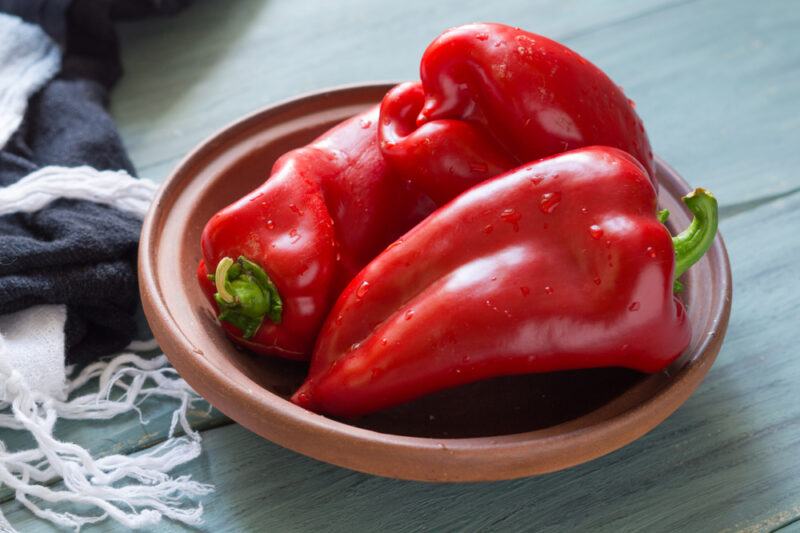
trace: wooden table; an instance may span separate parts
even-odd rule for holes
[[[608,456],[564,472],[516,481],[462,485],[437,485],[376,478],[318,462],[270,444],[216,413],[194,412],[195,425],[203,429],[205,454],[180,471],[216,485],[217,492],[205,500],[207,531],[409,530],[776,531],[800,531],[800,228],[800,6],[796,1],[661,0],[600,2],[459,0],[386,2],[363,0],[243,0],[223,2],[201,1],[174,18],[136,22],[121,27],[126,75],[114,94],[112,109],[140,175],[160,181],[191,147],[223,125],[262,106],[310,90],[360,81],[416,78],[419,57],[426,44],[444,28],[473,20],[495,20],[518,25],[564,42],[606,70],[637,103],[656,150],[691,182],[713,189],[722,204],[722,230],[730,252],[735,283],[733,315],[723,350],[703,385],[683,407],[646,437]],[[94,427],[62,425],[60,435],[102,452],[136,453],[163,440],[173,405],[146,405],[147,426],[132,416]],[[3,513],[22,531],[50,530],[15,503],[7,490],[0,489]],[[85,531],[117,531],[110,523]],[[168,523],[158,531],[183,530]]]

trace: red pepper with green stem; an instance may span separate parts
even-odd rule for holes
[[[377,146],[378,106],[342,123],[306,146],[285,154],[275,163],[270,177],[263,185],[214,215],[204,229],[201,240],[203,259],[198,266],[198,279],[208,299],[219,313],[219,319],[227,334],[237,343],[256,352],[296,359],[307,359],[324,318],[339,292],[360,269],[389,243],[433,210],[432,201],[392,175]]]
[[[682,302],[673,294],[673,282],[706,252],[716,235],[717,215],[716,200],[700,188],[683,199],[696,218],[686,231],[673,238],[659,219],[654,188],[645,169],[628,154],[614,148],[588,147],[531,163],[472,188],[428,217],[372,261],[343,291],[321,331],[307,382],[293,395],[293,401],[317,412],[347,417],[370,413],[439,390],[495,376],[584,368],[618,366],[646,372],[660,372],[687,348],[692,333]]]
[[[440,205],[477,183],[524,163],[583,146],[602,145],[619,148],[633,155],[653,178],[653,155],[642,122],[621,89],[601,70],[565,46],[544,37],[502,24],[470,24],[448,30],[434,40],[425,51],[420,64],[421,82],[401,84],[388,93],[382,103],[379,133],[382,151],[392,167],[426,193]]]

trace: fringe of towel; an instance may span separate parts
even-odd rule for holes
[[[187,412],[198,397],[169,364],[165,356],[146,358],[133,353],[121,353],[110,360],[91,364],[72,377],[73,369],[68,369],[67,399],[63,400],[30,388],[17,369],[11,367],[3,353],[8,349],[0,336],[0,428],[29,432],[37,445],[24,451],[10,451],[0,440],[0,484],[13,488],[17,500],[36,515],[59,526],[80,529],[83,525],[101,521],[109,517],[130,528],[152,527],[165,517],[190,525],[200,525],[203,508],[196,499],[213,491],[211,486],[192,481],[189,476],[169,477],[168,472],[201,454],[201,437],[188,423]],[[46,167],[7,187],[0,189],[0,214],[37,211],[57,198],[83,199],[105,204],[143,217],[157,189],[155,183],[136,179],[121,171],[98,171],[90,167]],[[136,411],[141,418],[140,403],[150,397],[171,399],[180,403],[174,414],[166,441],[136,455],[113,455],[97,458],[80,445],[61,441],[53,435],[57,419],[101,420]],[[139,350],[153,348],[155,343],[139,341],[128,348]],[[96,391],[80,395],[77,390],[96,381]],[[0,512],[0,532],[14,531]],[[58,511],[61,504],[77,504],[78,511]],[[63,481],[63,488],[53,485],[56,480]]]
[[[11,453],[0,441],[0,482],[15,491],[16,499],[37,516],[60,526],[78,529],[83,525],[111,518],[130,528],[153,526],[165,517],[191,525],[200,525],[203,505],[187,506],[188,502],[211,492],[211,486],[192,481],[189,476],[170,477],[167,472],[199,456],[201,452],[201,437],[188,423],[187,412],[198,398],[186,382],[179,377],[163,355],[148,359],[132,353],[123,353],[106,362],[98,362],[88,366],[70,380],[68,387],[70,393],[93,380],[97,380],[97,391],[75,396],[66,401],[59,401],[30,389],[15,370],[4,364],[0,344],[0,381],[4,386],[5,397],[12,400],[1,406],[0,428],[27,431],[35,438],[36,448]],[[141,416],[138,404],[150,397],[178,400],[180,406],[173,414],[167,440],[143,453],[131,456],[115,454],[96,459],[84,448],[76,444],[60,441],[52,434],[57,419],[86,420],[109,419],[135,410]],[[82,514],[56,510],[44,504],[76,504],[93,509]],[[61,479],[64,488],[55,488],[46,484]]]

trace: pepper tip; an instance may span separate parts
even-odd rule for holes
[[[301,385],[301,386],[290,398],[291,402],[299,406],[309,410],[313,410],[313,404],[312,397],[309,391],[310,385],[308,381],[307,381]]]

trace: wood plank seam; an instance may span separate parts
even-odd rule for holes
[[[720,207],[719,212],[720,219],[724,220],[732,217],[771,203],[775,201],[787,198],[800,191],[800,186],[788,190],[764,197],[742,202],[725,205]]]
[[[635,13],[629,16],[623,17],[613,20],[605,21],[599,24],[588,26],[578,31],[561,35],[554,35],[550,37],[555,40],[564,42],[588,36],[599,31],[618,26],[622,26],[634,21],[650,17],[677,8],[700,1],[701,0],[677,0],[667,4],[657,6],[651,9]]]
[[[800,524],[800,513],[794,517],[784,522],[773,529],[770,530],[770,533],[775,533],[783,529],[786,529],[795,524]]]

